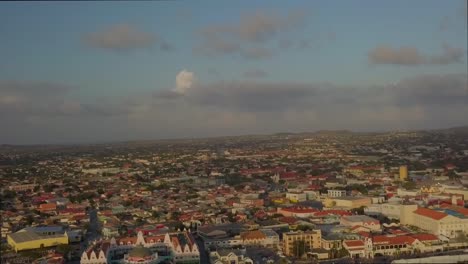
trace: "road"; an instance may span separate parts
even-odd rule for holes
[[[101,236],[99,232],[100,228],[96,209],[90,209],[89,212],[89,226],[88,230],[84,235],[84,240],[81,242],[80,247],[80,252],[79,256],[81,257],[81,254],[88,248],[89,244],[93,242],[95,240],[99,239]],[[81,262],[79,261],[71,261],[69,263],[74,264],[78,264]]]
[[[198,235],[196,232],[193,232],[192,234],[195,239],[197,245],[200,253],[200,263],[210,263],[209,257],[209,253],[206,251],[205,246],[203,241]]]

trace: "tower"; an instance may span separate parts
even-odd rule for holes
[[[402,166],[400,166],[399,171],[400,180],[402,181],[406,181],[408,177],[408,170],[406,165]]]

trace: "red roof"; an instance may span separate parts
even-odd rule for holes
[[[439,240],[438,237],[432,234],[422,233],[418,234],[415,234],[411,235],[412,237],[421,241],[437,241]]]
[[[309,213],[318,212],[318,209],[307,207],[289,207],[287,208],[282,208],[281,210],[283,211],[295,213]]]
[[[280,174],[280,178],[282,179],[289,178],[296,178],[297,176],[296,172],[284,172]]]
[[[296,218],[292,217],[283,217],[279,219],[279,221],[285,223],[289,224],[293,224],[297,222],[298,220]]]
[[[347,247],[363,247],[364,245],[364,241],[360,240],[346,240],[342,243],[345,243]]]
[[[373,239],[373,243],[376,244],[389,244],[393,245],[406,244],[412,244],[415,240],[415,238],[408,236],[388,236],[382,235],[380,236],[374,236]]]
[[[409,233],[400,229],[392,229],[388,231],[391,232],[389,233],[396,235],[402,235],[404,234],[405,235]]]
[[[370,237],[371,235],[371,233],[370,232],[360,231],[356,233],[363,237]]]
[[[447,216],[447,214],[442,212],[437,211],[425,208],[419,208],[413,213],[417,213],[416,214],[431,218],[435,220],[439,220]]]

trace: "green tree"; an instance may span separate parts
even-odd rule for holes
[[[306,252],[310,250],[303,240],[297,240],[293,242],[293,252],[295,257],[302,258]]]
[[[65,256],[66,256],[70,253],[71,249],[71,246],[66,244],[61,244],[57,246],[56,249],[57,252],[64,255]]]
[[[407,181],[402,184],[402,185],[405,189],[410,190],[412,190],[416,188],[416,183],[412,181]]]

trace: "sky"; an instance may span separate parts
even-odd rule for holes
[[[439,128],[468,125],[467,44],[467,0],[357,1],[322,0],[314,1],[182,1],[2,2],[0,8],[0,144],[90,143],[146,139],[181,138],[344,129],[356,131],[374,131]]]

